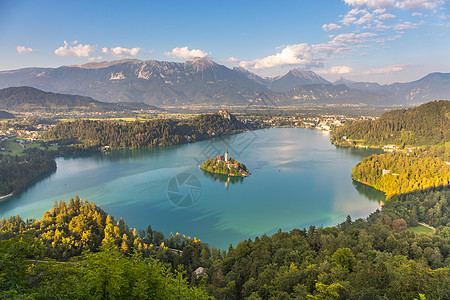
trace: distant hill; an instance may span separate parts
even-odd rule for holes
[[[349,124],[335,130],[333,134],[332,141],[336,144],[343,145],[348,144],[347,140],[355,140],[362,141],[362,144],[378,146],[390,144],[394,144],[399,145],[403,144],[416,146],[431,145],[442,145],[446,142],[450,141],[450,101],[441,100],[430,102],[414,108],[389,111],[381,115],[379,119],[371,121],[366,121]]]
[[[1,111],[0,109],[0,119],[12,119],[16,117],[12,114],[5,111]]]
[[[57,68],[29,68],[6,71],[0,71],[0,88],[16,86],[31,86],[38,89],[59,93],[80,95],[107,102],[141,102],[157,106],[212,105],[254,105],[265,104],[261,95],[269,98],[278,105],[297,105],[303,103],[326,104],[352,104],[359,103],[367,105],[393,105],[410,106],[441,99],[450,99],[450,74],[434,73],[414,82],[386,85],[364,82],[354,82],[342,79],[332,84],[312,71],[297,68],[277,77],[271,78],[259,76],[243,68],[227,68],[208,59],[197,57],[183,63],[151,60],[147,61],[132,59],[87,64],[79,66],[64,66]]]
[[[301,85],[285,93],[286,97],[285,101],[292,105],[305,103],[328,104],[360,104],[369,103],[372,105],[391,105],[397,102],[389,94],[381,92],[362,91],[357,89],[352,89],[345,85],[319,84],[315,84],[313,85]]]
[[[333,85],[339,85],[343,84],[353,89],[363,90],[377,91],[382,89],[382,85],[378,84],[379,83],[363,82],[359,82],[348,80],[342,77],[340,77],[337,81],[333,82]]]
[[[89,97],[74,95],[45,92],[31,87],[13,87],[0,90],[0,109],[7,109],[13,111],[26,111],[30,112],[35,111],[58,112],[71,111],[108,111],[123,110],[156,109],[158,108],[141,103],[107,103],[95,100]]]

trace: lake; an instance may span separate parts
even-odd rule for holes
[[[172,232],[198,238],[212,246],[227,249],[231,242],[234,246],[240,241],[265,234],[274,234],[278,229],[287,230],[314,226],[333,226],[345,220],[348,214],[353,218],[366,217],[380,207],[380,200],[384,200],[384,194],[369,187],[353,182],[351,178],[351,168],[374,150],[337,148],[330,143],[328,132],[298,128],[271,128],[184,145],[147,149],[114,151],[108,154],[95,153],[72,157],[57,158],[57,170],[51,174],[39,179],[23,192],[12,198],[0,203],[0,218],[18,214],[25,218],[42,218],[43,213],[52,207],[55,200],[69,200],[77,194],[82,198],[95,203],[118,220],[121,216],[131,228],[144,229],[150,224],[154,230],[162,231],[167,236]],[[225,152],[227,146],[230,155],[246,165],[252,175],[245,178],[234,178],[208,173],[198,168],[202,161]]]

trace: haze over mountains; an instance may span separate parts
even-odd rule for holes
[[[89,112],[127,111],[144,110],[158,110],[158,108],[142,103],[133,102],[117,103],[108,103],[95,100],[90,97],[66,94],[46,92],[40,90],[32,87],[22,86],[24,87],[13,87],[0,89],[0,109],[19,112],[66,112],[70,111]],[[0,117],[1,119],[1,110]]]
[[[45,91],[81,95],[107,102],[142,102],[158,106],[198,105],[234,105],[265,104],[272,102],[277,105],[335,104],[403,105],[401,106],[415,105],[430,101],[450,98],[450,73],[433,73],[417,81],[406,83],[396,83],[389,85],[380,85],[376,83],[354,82],[343,79],[332,83],[313,72],[296,68],[275,78],[261,77],[242,68],[230,68],[216,63],[206,58],[195,58],[183,63],[160,61],[123,60],[97,63],[91,63],[80,66],[64,66],[57,68],[29,68],[0,72],[0,88],[15,86],[31,86]]]

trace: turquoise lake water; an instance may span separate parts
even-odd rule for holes
[[[298,128],[271,128],[189,144],[162,148],[114,151],[108,155],[98,153],[73,157],[57,158],[57,171],[40,179],[19,195],[0,203],[0,218],[18,214],[25,218],[42,218],[43,213],[52,207],[55,200],[68,200],[77,194],[82,198],[95,203],[117,219],[122,217],[131,228],[146,229],[150,223],[153,229],[161,231],[168,235],[177,232],[198,238],[212,246],[227,249],[231,242],[234,246],[240,241],[264,234],[272,234],[279,229],[286,230],[315,226],[332,226],[344,221],[347,215],[351,215],[353,219],[367,216],[380,207],[379,201],[384,199],[383,193],[351,181],[351,170],[354,165],[373,152],[369,150],[343,149],[337,148],[330,143],[329,134],[321,131]],[[252,174],[248,178],[230,180],[225,176],[217,176],[203,171],[197,167],[203,160],[223,153],[227,146],[230,155],[246,165]]]

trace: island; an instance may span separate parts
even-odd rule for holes
[[[199,167],[204,170],[213,173],[224,174],[230,176],[235,176],[246,177],[250,175],[250,174],[247,168],[244,164],[238,162],[233,158],[228,156],[228,148],[224,154],[224,155],[213,158],[208,159]]]

